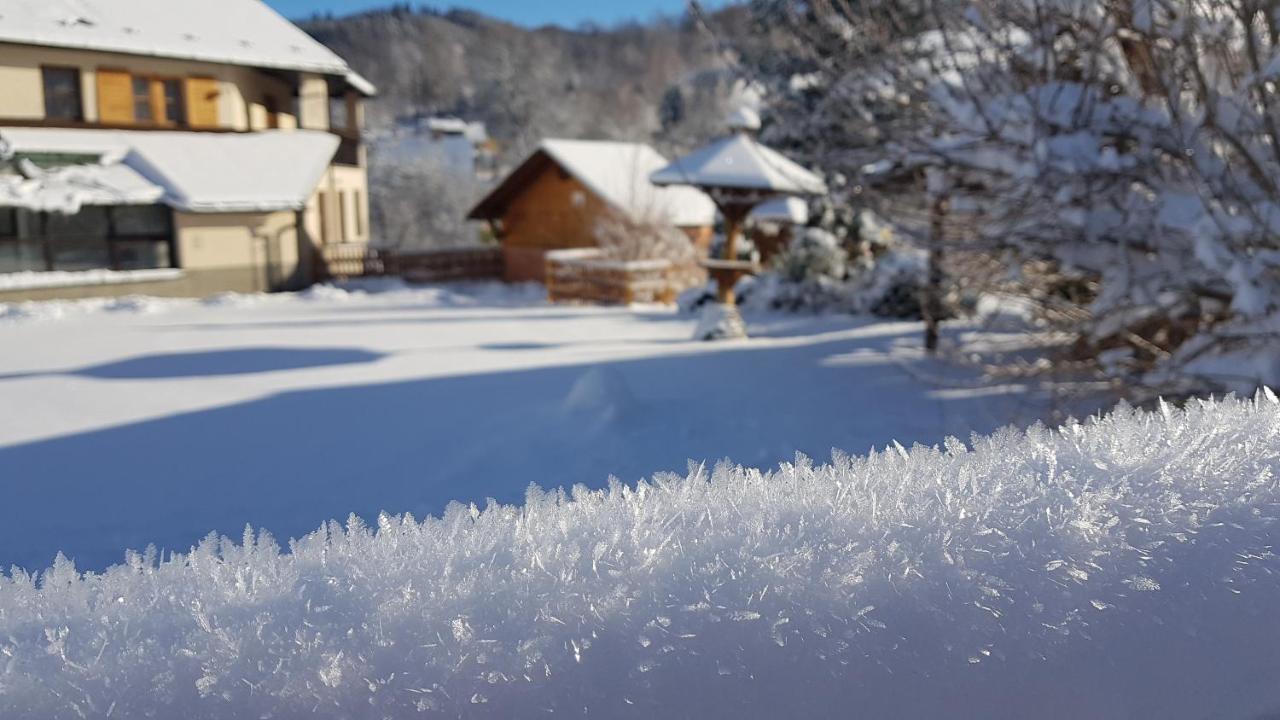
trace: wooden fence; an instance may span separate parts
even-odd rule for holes
[[[545,281],[549,301],[625,305],[635,303],[674,303],[677,295],[689,286],[690,268],[679,266],[668,260],[619,261],[607,258],[602,250],[590,248],[552,251],[545,253]],[[467,247],[408,253],[372,248],[362,245],[331,245],[321,247],[316,259],[316,276],[319,281],[369,277],[399,277],[411,282],[441,282],[455,280],[502,279],[504,272],[503,254],[500,247]],[[694,277],[705,277],[701,270],[692,267]]]
[[[316,275],[318,280],[346,279],[360,277],[399,277],[411,282],[440,282],[458,280],[500,279],[503,277],[503,257],[501,248],[493,246],[454,248],[417,252],[404,252],[373,248],[363,245],[331,245],[321,247],[317,257]]]
[[[680,269],[669,260],[618,261],[607,258],[600,249],[574,249],[546,252],[546,268],[545,279],[549,300],[553,302],[572,302],[606,304],[657,303],[674,303],[678,293],[685,289],[677,280]]]

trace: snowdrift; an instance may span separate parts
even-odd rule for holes
[[[1280,406],[1269,392],[1250,402],[1230,399],[1148,414],[1122,408],[1104,419],[912,449],[896,448],[817,466],[803,459],[770,473],[724,465],[627,487],[553,494],[531,489],[525,506],[453,507],[441,518],[382,517],[376,526],[331,524],[281,550],[270,538],[247,530],[241,543],[212,537],[183,557],[140,553],[102,574],[80,574],[62,559],[38,578],[15,571],[0,581],[0,717],[352,718],[585,716],[642,717],[1256,717],[1280,711],[1280,564],[1271,549],[1280,538]]]

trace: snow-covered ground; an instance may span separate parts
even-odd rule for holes
[[[46,568],[60,550],[83,568],[100,569],[153,542],[161,551],[185,551],[211,530],[236,537],[247,523],[288,539],[354,512],[372,521],[379,512],[437,514],[450,502],[519,501],[529,485],[603,487],[611,475],[630,483],[662,471],[685,472],[688,460],[775,466],[800,452],[825,460],[833,448],[857,453],[898,440],[907,445],[1031,422],[1044,408],[1016,387],[961,389],[928,381],[950,371],[916,356],[919,327],[912,323],[874,323],[843,317],[754,317],[750,342],[691,343],[694,319],[666,310],[546,306],[538,289],[481,285],[354,291],[323,287],[299,295],[222,297],[202,302],[144,298],[0,306],[0,567]]]

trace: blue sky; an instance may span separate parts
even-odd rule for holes
[[[660,14],[678,15],[685,9],[685,0],[445,0],[424,3],[431,7],[458,7],[470,9],[527,26],[554,24],[572,27],[586,21],[604,25],[635,19],[645,20]],[[317,11],[345,14],[373,7],[382,7],[391,4],[391,0],[266,0],[276,10],[290,18],[305,17]],[[716,7],[728,4],[726,0],[704,0],[704,7]],[[413,2],[415,6],[423,3]]]

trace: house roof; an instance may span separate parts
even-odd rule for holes
[[[826,185],[820,177],[774,150],[760,143],[748,133],[738,132],[716,141],[677,160],[653,174],[651,180],[657,185],[687,185],[704,188],[763,191],[791,195],[821,195],[827,192]]]
[[[659,188],[648,179],[654,171],[666,165],[668,161],[650,146],[638,143],[549,139],[543,141],[537,150],[468,214],[473,219],[493,219],[501,216],[513,198],[551,162],[563,169],[607,203],[635,220],[664,219],[679,227],[699,227],[713,224],[716,211],[714,204],[704,193],[691,188]]]
[[[79,165],[52,169],[42,169],[27,161],[19,161],[19,173],[0,175],[0,207],[20,207],[36,211],[74,214],[87,205],[122,205],[153,204],[160,201],[165,189],[152,183],[132,169],[122,164]]]
[[[114,191],[125,192],[124,179],[138,177],[161,190],[158,200],[180,211],[203,213],[228,212],[265,212],[302,209],[309,200],[338,147],[339,139],[331,133],[302,130],[269,131],[256,133],[207,133],[29,128],[0,128],[0,139],[17,155],[37,153],[98,156],[98,163],[74,166],[95,174],[95,179],[110,184]],[[18,196],[0,196],[0,204],[23,205]]]
[[[312,72],[342,77],[357,89],[372,95],[373,86],[352,72],[345,61],[259,0],[0,0],[0,42],[80,49],[257,67]]]

